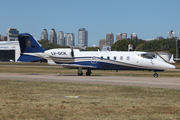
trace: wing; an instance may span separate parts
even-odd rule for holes
[[[92,68],[90,69],[94,68],[98,68],[95,66],[85,65],[71,64],[61,64],[63,68],[86,68],[84,69]]]

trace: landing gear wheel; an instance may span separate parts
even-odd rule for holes
[[[154,77],[157,78],[158,76],[158,74],[156,73],[154,73]]]
[[[86,76],[90,76],[90,73],[88,72],[86,72]]]
[[[87,70],[86,75],[86,76],[90,76],[91,74],[91,70]]]
[[[77,74],[80,76],[84,75],[83,74],[83,72]]]
[[[78,68],[78,75],[81,76],[83,75],[82,68]]]

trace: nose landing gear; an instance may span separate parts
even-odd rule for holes
[[[158,77],[158,74],[156,73],[155,72],[153,76],[156,78]]]

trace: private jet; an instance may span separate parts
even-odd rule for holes
[[[87,70],[86,75],[89,76],[92,74],[91,70],[117,70],[115,71],[122,70],[142,70],[155,71],[154,76],[156,79],[159,75],[155,72],[163,71],[166,69],[175,69],[175,66],[172,65],[165,62],[160,61],[154,58],[146,52],[130,51],[80,51],[79,49],[65,48],[53,49],[45,50],[31,34],[27,33],[22,33],[17,35],[19,39],[19,43],[21,51],[21,55],[18,60],[18,61],[25,62],[30,62],[39,61],[45,59],[48,61],[52,61],[54,63],[58,65],[60,65],[64,68],[74,69],[78,69],[77,75],[83,75],[82,69],[86,69]]]

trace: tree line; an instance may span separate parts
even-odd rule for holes
[[[136,51],[140,51],[153,52],[160,51],[164,52],[168,52],[172,54],[176,55],[176,41],[173,37],[173,39],[167,39],[157,40],[145,41],[140,39],[134,40],[129,39],[125,40],[120,40],[114,43],[111,47],[112,50],[115,51],[127,51],[128,49],[128,45],[131,44],[133,45],[133,50]],[[179,46],[180,46],[180,42],[179,40],[178,42],[178,46]],[[178,51],[180,51],[180,49],[180,47],[179,47],[178,47]],[[178,56],[180,56],[180,52],[179,53]]]
[[[65,46],[67,47],[63,46],[62,46],[58,44],[50,43],[50,41],[48,40],[43,40],[43,39],[40,41],[38,41],[44,49],[48,49],[59,48],[70,48],[69,46]]]
[[[141,39],[136,39],[130,40],[132,39],[120,40],[116,41],[111,47],[111,50],[114,51],[128,51],[128,45],[131,44],[133,45],[133,50],[136,51],[154,52],[159,51],[168,52],[175,55],[173,56],[176,56],[176,41],[173,37],[173,39],[167,39],[157,40],[145,41]],[[67,47],[56,44],[50,43],[49,40],[41,40],[39,42],[44,49],[62,48],[70,48],[70,46],[67,46]],[[101,49],[98,47],[88,47],[84,50],[87,51],[97,51]],[[179,53],[178,56],[180,56],[180,40],[178,40],[178,49]]]

